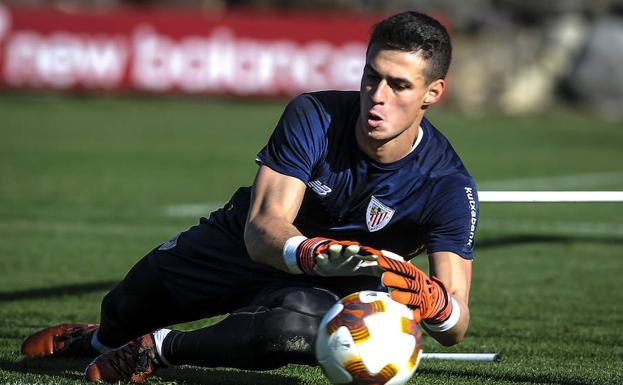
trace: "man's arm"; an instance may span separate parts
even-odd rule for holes
[[[466,332],[469,322],[468,296],[471,279],[471,261],[463,259],[458,255],[451,252],[436,252],[429,255],[431,275],[426,274],[414,265],[397,255],[386,250],[382,250],[371,257],[383,271],[381,278],[383,284],[389,288],[391,298],[410,307],[414,312],[414,317],[429,333],[435,339],[444,346],[450,346],[461,342]]]
[[[293,224],[299,210],[306,188],[305,184],[296,178],[281,174],[266,166],[261,166],[257,174],[252,193],[250,208],[245,226],[244,241],[251,259],[267,264],[284,271],[295,274],[331,276],[376,275],[377,269],[363,264],[358,253],[363,252],[368,253],[372,249],[353,241],[337,240],[322,237],[306,238]]]
[[[262,164],[259,169],[254,184],[251,199],[251,203],[245,227],[244,238],[246,247],[251,259],[270,265],[284,271],[289,272],[282,255],[284,245],[288,239],[301,234],[293,224],[303,199],[306,187],[302,181],[296,178],[279,173]]]
[[[423,325],[431,336],[444,346],[450,346],[458,343],[462,341],[466,333],[469,323],[470,314],[468,305],[472,271],[472,260],[467,260],[452,252],[436,252],[429,255],[430,272],[430,276],[435,276],[445,283],[448,292],[455,301],[454,305],[458,304],[460,313],[458,321],[453,327],[446,331],[442,332],[436,332],[427,327],[425,322]]]

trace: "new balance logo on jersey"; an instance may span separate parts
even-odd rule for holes
[[[176,247],[178,238],[179,238],[180,234],[178,234],[174,236],[174,237],[160,245],[158,248],[158,250],[164,251],[169,250],[175,247]]]
[[[332,189],[324,184],[318,180],[314,180],[307,183],[307,184],[314,192],[320,196],[325,196],[332,192]]]
[[[394,214],[395,210],[387,206],[382,203],[376,198],[372,196],[367,208],[366,213],[366,221],[369,232],[374,232],[379,230],[386,226],[390,221]]]

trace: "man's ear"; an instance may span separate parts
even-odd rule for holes
[[[437,79],[432,82],[428,85],[426,93],[423,100],[423,106],[427,107],[428,106],[436,103],[440,100],[442,96],[445,91],[446,85],[446,81],[443,79]]]

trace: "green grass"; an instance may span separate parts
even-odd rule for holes
[[[101,296],[150,248],[195,222],[198,214],[169,216],[166,207],[183,204],[213,204],[225,201],[237,186],[251,184],[255,169],[254,156],[266,141],[283,108],[283,102],[237,102],[202,100],[61,97],[0,94],[0,384],[80,384],[85,360],[26,360],[19,355],[20,340],[37,328],[63,321],[97,321]],[[426,339],[427,351],[502,352],[504,360],[496,364],[423,361],[411,384],[555,384],[566,385],[623,383],[623,285],[623,204],[491,204],[483,203],[471,295],[472,321],[467,339],[459,346],[447,350]],[[467,119],[440,109],[431,111],[430,118],[450,137],[482,189],[530,189],[623,190],[623,125],[569,113],[527,118],[484,117]],[[159,372],[152,382],[164,384],[327,384],[318,369],[292,365],[278,370],[260,373],[232,370],[183,367]],[[207,321],[182,326],[190,329]]]

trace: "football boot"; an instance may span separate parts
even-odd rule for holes
[[[64,355],[71,356],[95,356],[99,353],[91,347],[91,339],[93,334],[98,328],[100,324],[80,323],[68,323],[54,326],[43,329],[27,337],[22,344],[21,351],[24,355],[31,357],[40,357]]]
[[[143,382],[158,368],[164,366],[159,358],[157,354],[153,334],[146,334],[116,349],[110,351],[99,356],[88,365],[85,371],[85,379],[92,382],[107,382],[112,383],[120,381],[138,383]]]

